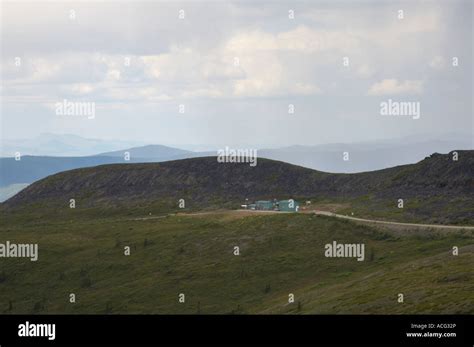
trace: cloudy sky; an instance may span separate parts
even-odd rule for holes
[[[174,145],[199,144],[267,146],[302,145],[395,138],[420,134],[434,134],[440,138],[449,133],[473,134],[472,81],[473,1],[364,1],[226,1],[169,1],[1,2],[2,137],[9,139],[32,138],[42,133],[74,134],[90,138],[125,140]],[[380,103],[388,100],[420,103],[420,118],[380,115]],[[66,100],[73,102],[95,102],[95,118],[57,114],[55,104]],[[289,113],[289,105],[293,105],[295,113]],[[184,113],[180,113],[180,105],[184,105]]]

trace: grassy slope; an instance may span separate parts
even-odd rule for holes
[[[442,197],[418,198],[414,197],[404,198],[404,208],[398,208],[398,198],[378,198],[372,195],[365,195],[357,198],[316,198],[310,199],[312,202],[311,208],[323,210],[328,210],[325,206],[332,205],[337,207],[331,211],[339,214],[348,215],[353,215],[356,217],[380,220],[410,223],[452,225],[459,225],[474,226],[473,214],[474,208],[474,199],[467,197]]]
[[[0,242],[39,242],[40,260],[35,263],[25,259],[0,259],[0,312],[15,313],[242,313],[474,313],[474,283],[472,247],[474,236],[471,231],[444,234],[433,232],[401,236],[345,221],[319,216],[299,214],[282,214],[237,218],[231,213],[200,216],[173,216],[165,218],[139,221],[130,220],[135,212],[101,216],[97,211],[66,210],[57,212],[55,219],[33,215],[10,214],[0,222]],[[334,241],[366,243],[366,261],[358,262],[354,259],[330,259],[324,257],[324,244]],[[286,305],[288,293],[294,293],[300,304]],[[454,245],[464,247],[458,257],[450,256],[449,252]],[[77,304],[70,304],[67,299],[70,292],[77,294]],[[405,304],[396,304],[396,294],[405,293]],[[132,255],[124,257],[122,248],[127,245],[132,247]],[[179,304],[177,299],[180,292],[186,293],[186,304]],[[232,253],[234,245],[240,246],[241,255],[235,257]],[[14,308],[8,311],[11,300]]]

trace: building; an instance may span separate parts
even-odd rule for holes
[[[255,210],[277,211],[294,212],[298,212],[300,207],[299,203],[292,199],[286,200],[282,200],[278,201],[275,199],[274,201],[264,200],[259,200],[252,204],[246,204],[241,206],[246,209]]]
[[[274,210],[275,206],[273,202],[272,201],[260,200],[255,202],[255,209],[258,210]]]
[[[277,208],[279,211],[294,212],[298,212],[299,210],[299,203],[296,201],[292,199],[288,199],[290,200],[281,200],[277,202]]]

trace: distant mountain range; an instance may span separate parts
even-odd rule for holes
[[[139,141],[100,140],[100,139],[86,138],[71,134],[59,134],[43,133],[36,137],[25,139],[3,139],[0,143],[0,157],[13,157],[18,151],[24,156],[65,156],[69,157],[97,155],[97,153],[112,151],[124,148],[140,146],[147,144]]]
[[[92,156],[74,157],[38,156],[21,156],[19,161],[12,157],[0,158],[0,187],[3,187],[18,183],[31,183],[52,174],[59,172],[77,168],[94,166],[106,164],[117,163],[161,162],[163,161],[205,156],[215,154],[215,152],[193,152],[161,145],[149,145],[140,147],[130,148],[118,151],[107,152]]]
[[[208,157],[155,163],[102,165],[97,167],[77,169],[56,174],[36,182],[5,202],[3,206],[10,208],[41,204],[51,206],[64,206],[72,197],[83,207],[134,206],[158,202],[167,203],[173,206],[183,197],[191,206],[236,206],[247,198],[251,200],[279,198],[321,198],[349,200],[369,196],[371,200],[394,206],[398,198],[422,200],[423,204],[418,207],[419,213],[435,217],[437,213],[449,216],[453,222],[457,218],[474,221],[474,151],[459,151],[459,161],[452,161],[452,154],[434,154],[418,163],[370,172],[354,174],[331,174],[262,158],[255,167],[242,163],[218,163],[215,157]]]
[[[336,173],[353,173],[377,170],[406,164],[415,163],[421,160],[432,153],[447,153],[455,149],[473,149],[468,141],[461,141],[433,141],[417,143],[407,143],[406,145],[378,144],[360,143],[362,144],[337,144],[317,146],[295,146],[277,149],[266,149],[257,151],[260,157],[282,161],[293,164],[315,169],[322,171]],[[344,160],[345,152],[347,152],[347,160]]]
[[[122,150],[109,152],[98,154],[98,156],[111,157],[120,157],[124,159],[126,154],[130,155],[130,159],[139,160],[149,160],[154,159],[158,161],[161,161],[169,159],[174,159],[181,156],[185,156],[192,155],[194,152],[189,151],[176,148],[169,147],[161,145],[147,145],[140,147],[130,148]]]

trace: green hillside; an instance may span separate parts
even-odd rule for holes
[[[403,233],[383,231],[341,220],[309,214],[244,215],[237,211],[196,215],[178,215],[146,220],[135,220],[124,215],[112,217],[60,216],[53,221],[37,220],[33,215],[23,221],[2,221],[0,229],[0,241],[39,242],[39,260],[33,263],[27,259],[1,259],[0,282],[0,311],[6,313],[339,313],[474,313],[473,231],[443,233],[432,231]],[[366,259],[360,262],[353,258],[325,258],[324,245],[333,241],[344,243],[365,243]],[[77,301],[74,305],[68,302],[70,293],[76,293]],[[458,256],[450,255],[453,245],[461,248]],[[178,293],[185,293],[186,303],[178,303]],[[396,303],[398,293],[404,293],[405,303]],[[295,294],[295,303],[288,304],[289,293]],[[124,246],[132,248],[129,256],[124,255]],[[240,248],[240,255],[233,255],[235,245]]]

